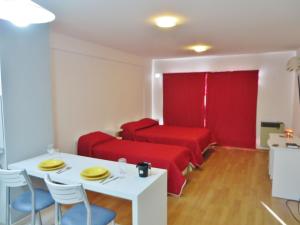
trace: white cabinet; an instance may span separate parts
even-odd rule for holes
[[[294,149],[286,148],[286,143],[288,142],[295,143],[300,145],[300,139],[297,137],[293,138],[289,138],[281,137],[281,134],[271,134],[268,143],[270,148],[269,157],[269,174],[272,181],[272,196],[277,197],[288,199],[296,200],[300,200],[300,149]]]

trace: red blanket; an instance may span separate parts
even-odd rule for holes
[[[195,166],[200,166],[204,160],[202,153],[209,145],[213,143],[211,132],[208,129],[204,128],[180,127],[176,126],[161,125],[153,124],[155,125],[145,127],[141,126],[134,130],[127,129],[127,124],[136,123],[140,123],[139,121],[137,122],[131,122],[121,126],[122,130],[121,135],[123,139],[139,141],[172,145],[178,145],[187,147],[191,152],[191,163]]]
[[[135,164],[142,161],[150,162],[154,168],[155,167],[165,169],[168,171],[168,192],[175,195],[181,195],[182,190],[186,182],[186,178],[182,175],[182,171],[189,165],[190,159],[190,151],[184,147],[159,144],[155,144],[120,140],[113,138],[108,139],[103,137],[101,132],[95,132],[90,134],[80,137],[78,144],[78,154],[81,155],[99,158],[107,160],[117,161],[120,158],[126,158],[128,163]]]

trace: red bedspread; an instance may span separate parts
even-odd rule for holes
[[[126,126],[123,126],[123,130],[121,133],[122,138],[125,139],[139,141],[164,144],[173,145],[177,145],[184,146],[190,149],[192,157],[191,158],[191,163],[195,166],[200,166],[204,160],[202,153],[209,145],[213,143],[211,132],[205,128],[201,128],[183,127],[163,125],[154,125],[149,127],[133,130],[126,129]]]
[[[126,158],[128,163],[135,164],[142,161],[150,162],[153,167],[162,168],[168,170],[168,192],[177,195],[181,195],[182,190],[186,182],[186,178],[182,175],[182,171],[189,165],[190,159],[190,151],[185,147],[146,143],[123,140],[119,140],[114,138],[109,139],[105,138],[105,140],[100,137],[103,133],[99,132],[95,132],[90,134],[80,137],[78,144],[78,154],[81,155],[116,161],[120,158]],[[101,139],[96,139],[98,135]]]

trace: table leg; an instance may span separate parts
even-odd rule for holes
[[[167,225],[167,173],[165,173],[136,198],[136,199],[132,201],[132,225]]]

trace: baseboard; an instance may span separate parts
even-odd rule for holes
[[[269,147],[262,147],[260,146],[256,149],[264,151],[268,151],[269,149]]]

